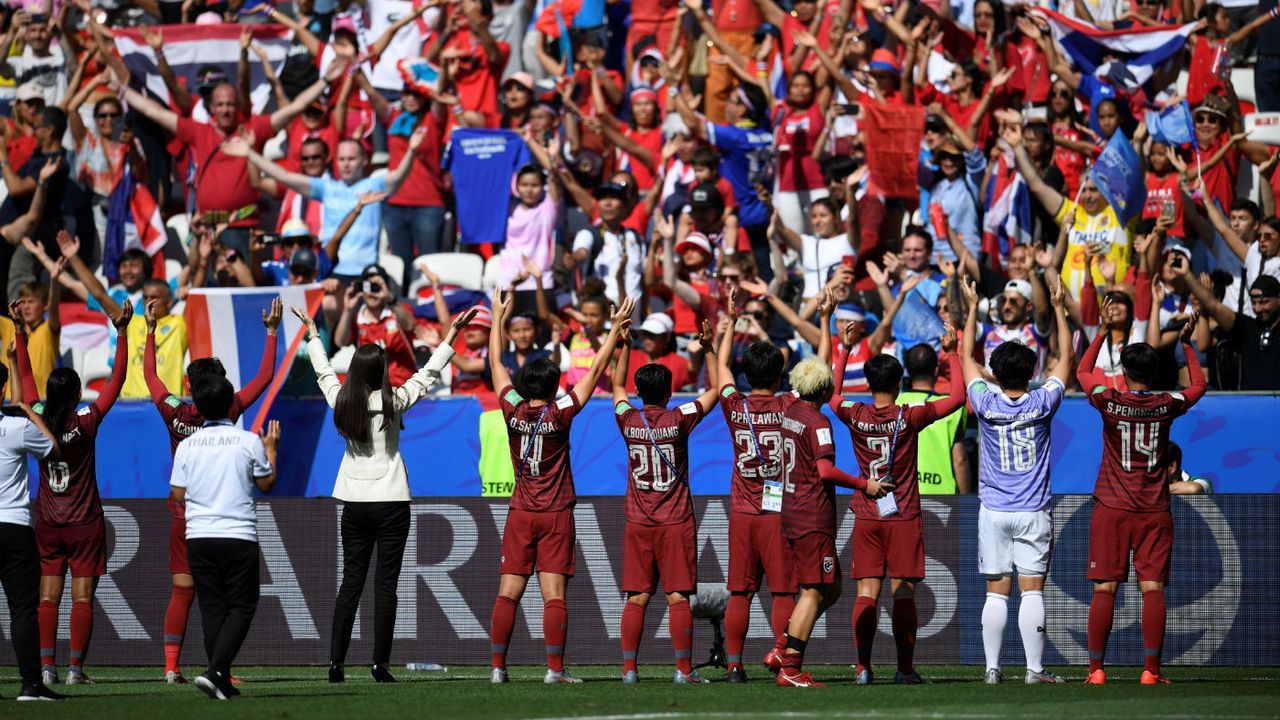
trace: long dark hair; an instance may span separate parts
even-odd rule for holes
[[[81,397],[81,383],[78,374],[70,368],[57,368],[50,373],[47,382],[47,395],[43,416],[50,430],[59,441],[66,427],[68,419],[75,410]]]
[[[369,398],[373,392],[380,392],[382,397],[382,429],[386,428],[393,413],[393,402],[387,363],[386,351],[378,345],[368,344],[358,347],[352,358],[346,379],[337,395],[334,411],[334,420],[336,428],[345,439],[358,444],[367,443],[371,440]]]

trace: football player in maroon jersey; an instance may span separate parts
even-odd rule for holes
[[[171,595],[164,622],[165,681],[170,684],[182,684],[186,682],[180,670],[180,657],[191,606],[195,598],[194,582],[187,563],[185,504],[170,499],[168,506],[171,517],[169,544],[169,568],[172,578]],[[206,420],[196,407],[172,394],[157,374],[155,333],[157,325],[153,301],[147,304],[144,317],[147,330],[143,363],[145,380],[153,402],[161,416],[169,435],[171,454],[176,453],[179,444],[202,427]],[[276,337],[282,316],[282,302],[278,297],[273,300],[270,312],[262,310],[262,321],[266,329],[267,340],[257,375],[235,394],[228,418],[234,422],[254,403],[271,382],[274,374],[277,345]],[[225,376],[225,370],[217,357],[192,360],[187,367],[188,384],[192,386],[202,377],[209,375]],[[240,681],[233,677],[233,685]]]
[[[624,684],[638,683],[637,656],[643,631],[646,608],[660,577],[669,607],[669,626],[677,667],[674,677],[675,684],[699,684],[709,682],[692,669],[692,614],[688,597],[696,592],[697,566],[696,530],[688,479],[688,439],[694,429],[716,405],[718,394],[713,329],[705,319],[698,340],[709,356],[707,390],[696,399],[669,410],[672,372],[660,363],[648,363],[635,371],[635,386],[644,406],[638,410],[630,404],[626,391],[630,349],[630,334],[624,334],[612,378],[615,417],[627,448],[629,468],[626,495],[622,591],[628,593],[621,620]],[[731,343],[731,332],[724,335]]]
[[[892,491],[876,499],[857,492],[850,503],[855,515],[851,577],[857,581],[857,597],[852,615],[858,660],[856,683],[872,683],[871,652],[877,626],[877,602],[885,575],[890,578],[893,603],[892,624],[898,660],[895,684],[918,684],[926,682],[914,669],[913,660],[918,622],[914,587],[926,575],[917,473],[917,442],[919,433],[934,421],[952,413],[966,402],[966,390],[962,382],[952,382],[950,395],[940,400],[909,407],[895,404],[902,384],[903,368],[895,357],[881,354],[868,360],[864,366],[872,397],[872,403],[847,401],[837,394],[830,403],[837,417],[848,427],[862,475],[870,480],[891,482]],[[948,325],[940,346],[951,356],[951,378],[962,378],[959,357],[955,352],[958,342],[956,330]],[[848,355],[836,362],[836,367],[843,368]]]
[[[1166,684],[1160,665],[1166,618],[1164,587],[1168,580],[1174,532],[1166,473],[1166,455],[1172,423],[1204,396],[1207,384],[1190,341],[1197,319],[1194,312],[1181,333],[1191,385],[1184,392],[1153,392],[1149,389],[1160,371],[1159,355],[1150,345],[1139,343],[1126,346],[1120,355],[1127,391],[1109,388],[1094,371],[1105,333],[1097,335],[1079,364],[1077,378],[1089,401],[1102,414],[1104,451],[1095,488],[1091,523],[1088,578],[1095,583],[1088,621],[1089,684],[1105,684],[1104,659],[1113,619],[1115,595],[1119,582],[1127,580],[1130,551],[1143,597],[1142,622],[1145,667],[1139,681],[1143,684]]]
[[[778,655],[779,668],[776,684],[783,687],[819,687],[824,685],[802,670],[804,652],[817,619],[838,600],[840,593],[840,566],[835,541],[837,526],[837,508],[834,487],[839,485],[869,492],[882,492],[877,482],[869,490],[867,481],[848,475],[834,466],[835,448],[831,424],[821,410],[835,392],[834,376],[827,358],[830,353],[830,320],[835,304],[829,288],[819,306],[821,333],[818,356],[801,362],[790,373],[790,384],[800,398],[787,411],[782,427],[784,452],[782,528],[800,592]]]
[[[68,569],[71,573],[72,605],[70,616],[70,658],[66,684],[93,684],[82,669],[93,627],[93,600],[98,578],[106,573],[107,548],[105,522],[96,478],[96,435],[106,415],[118,397],[129,366],[127,342],[118,342],[112,375],[94,402],[77,412],[82,390],[80,376],[71,368],[57,368],[49,375],[45,402],[34,402],[32,410],[43,417],[56,438],[61,457],[39,462],[40,482],[36,500],[35,532],[41,560],[40,601],[38,609],[43,682],[48,686],[57,682],[55,658],[60,603]],[[24,397],[39,398],[27,348],[25,327],[18,322],[15,335],[17,370]],[[111,321],[119,333],[125,333],[134,311],[131,305],[125,304]],[[9,307],[14,313],[17,302]]]
[[[744,394],[736,388],[728,350],[719,354],[720,401],[733,444],[735,462],[731,485],[731,510],[729,520],[729,550],[727,586],[731,594],[724,620],[729,683],[739,683],[747,681],[741,658],[749,625],[750,605],[764,577],[772,595],[771,625],[774,638],[782,638],[794,607],[796,586],[781,534],[783,440],[781,428],[784,414],[796,398],[791,394],[777,395],[785,364],[782,352],[772,342],[760,341],[749,346],[743,361],[750,391]],[[732,336],[738,313],[737,288],[729,285],[725,333]],[[771,670],[780,666],[772,649],[764,662]]]
[[[628,297],[612,314],[612,327],[598,350],[588,373],[561,399],[555,400],[560,381],[560,367],[547,358],[529,362],[521,368],[513,381],[501,358],[507,343],[502,329],[512,309],[514,293],[497,291],[494,304],[493,330],[489,342],[490,370],[508,431],[509,446],[515,471],[515,486],[503,531],[500,586],[491,617],[491,683],[507,683],[506,654],[515,621],[516,608],[523,595],[530,575],[536,571],[544,601],[543,626],[548,668],[543,680],[546,684],[583,682],[564,670],[563,657],[567,626],[566,587],[575,570],[575,535],[573,510],[576,500],[570,463],[570,430],[573,419],[582,408],[611,359],[621,333],[629,327],[636,302]]]

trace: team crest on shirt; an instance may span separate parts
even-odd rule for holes
[[[824,573],[830,573],[834,571],[834,557],[830,556],[824,556],[822,563],[822,569]]]

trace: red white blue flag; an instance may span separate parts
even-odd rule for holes
[[[1197,27],[1197,23],[1148,27],[1139,25],[1125,29],[1107,30],[1044,8],[1037,8],[1032,11],[1047,21],[1055,39],[1075,64],[1086,74],[1106,79],[1114,86],[1131,90],[1142,86],[1186,44],[1187,37]]]

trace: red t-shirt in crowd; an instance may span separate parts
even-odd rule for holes
[[[1148,171],[1145,182],[1147,193],[1142,216],[1144,220],[1154,220],[1161,215],[1164,204],[1171,201],[1174,205],[1174,223],[1168,231],[1169,235],[1176,237],[1185,237],[1183,218],[1182,195],[1179,186],[1178,174],[1174,172],[1167,173],[1162,177]]]
[[[391,385],[398,387],[408,380],[416,371],[416,362],[411,344],[393,311],[389,307],[383,309],[378,317],[374,318],[368,308],[361,308],[357,315],[356,336],[356,345],[375,344],[386,349]]]
[[[465,26],[457,32],[446,44],[444,49],[463,53],[454,81],[461,106],[466,110],[483,112],[486,116],[498,117],[498,100],[500,78],[510,55],[510,45],[503,41],[495,41],[499,49],[500,61],[491,66],[483,45]]]
[[[1074,198],[1079,189],[1080,183],[1086,160],[1080,152],[1055,144],[1053,158],[1055,164],[1063,175],[1066,185],[1067,195]],[[1081,141],[1083,136],[1078,129],[1066,122],[1053,123],[1052,130],[1054,136],[1073,141]]]
[[[400,206],[444,206],[442,170],[440,164],[445,126],[429,110],[419,126],[426,126],[426,135],[417,152],[407,178],[399,190],[387,200],[389,204]],[[388,168],[397,168],[409,148],[409,136],[387,132],[387,144],[389,157]],[[395,109],[389,119],[389,125],[394,123],[403,112]]]
[[[327,124],[322,127],[313,129],[307,127],[304,120],[300,116],[291,121],[287,129],[287,136],[286,156],[280,163],[286,170],[297,173],[301,171],[301,151],[303,142],[314,139],[319,139],[327,146],[333,172],[337,173],[337,146],[341,138],[332,124]]]
[[[663,141],[661,126],[645,130],[639,130],[628,125],[622,124],[621,133],[649,151],[655,164],[661,161]],[[635,176],[638,188],[643,191],[647,191],[653,187],[656,177],[654,171],[621,149],[617,147],[618,170],[628,170]]]
[[[1238,176],[1240,152],[1233,146],[1227,150],[1221,161],[1210,168],[1203,168],[1202,176],[1207,194],[1219,203],[1222,208],[1229,209],[1234,201],[1236,180]],[[1230,138],[1230,133],[1224,128],[1212,143],[1199,149],[1199,155],[1202,161],[1211,158]]]
[[[673,409],[646,407],[639,409],[624,401],[615,405],[615,418],[627,447],[629,462],[629,478],[626,491],[625,510],[627,521],[645,525],[666,525],[682,523],[693,518],[693,508],[688,482],[688,437],[705,416],[698,402],[692,401]]]
[[[196,206],[199,211],[219,211],[233,213],[247,207],[254,208],[249,216],[231,223],[231,227],[258,227],[257,208],[259,192],[249,184],[247,159],[226,154],[221,149],[221,144],[227,137],[213,124],[196,122],[187,118],[178,118],[176,137],[191,148],[196,165]],[[256,150],[260,152],[265,142],[274,135],[270,117],[263,115],[252,115],[238,128],[254,133]]]
[[[572,421],[582,407],[572,392],[550,404],[532,408],[528,401],[508,385],[499,392],[499,403],[508,431],[509,447],[515,473],[515,488],[510,501],[510,508],[533,512],[553,512],[572,507],[576,501],[570,458],[570,432]]]
[[[806,109],[798,109],[784,103],[779,104],[776,114],[775,144],[778,154],[778,189],[785,192],[825,188],[821,166],[813,156],[814,147],[825,127],[825,119],[819,104],[815,102]]]
[[[633,349],[629,360],[630,374],[625,385],[629,394],[636,394],[634,375],[636,370],[645,365],[652,363],[657,363],[667,368],[672,373],[672,393],[679,392],[681,388],[693,382],[689,366],[689,360],[685,357],[676,352],[670,352],[656,360],[650,360],[647,354],[642,350]]]
[[[822,412],[809,403],[801,401],[792,405],[782,423],[782,434],[785,451],[784,476],[784,497],[782,505],[782,528],[785,536],[794,539],[810,533],[820,532],[834,537],[837,527],[837,512],[834,485],[824,483],[819,475],[818,461],[824,459],[835,462],[835,448],[831,424]]]
[[[735,461],[731,485],[731,508],[733,512],[755,515],[763,514],[762,504],[764,478],[781,480],[784,464],[782,430],[783,417],[798,399],[792,394],[766,396],[742,394],[732,385],[724,385],[721,390],[720,404],[733,442]]]

